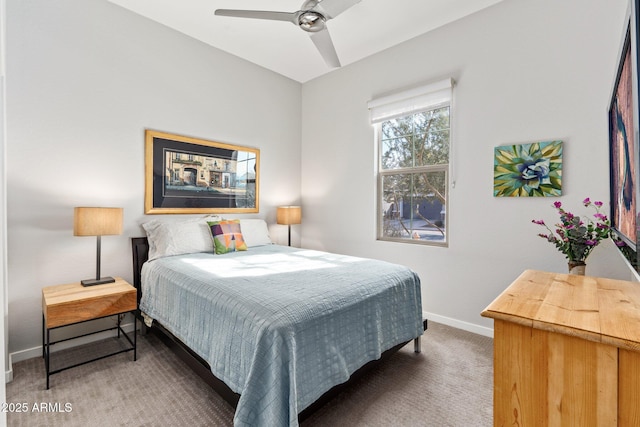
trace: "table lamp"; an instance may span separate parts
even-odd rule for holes
[[[288,245],[291,246],[291,224],[301,224],[301,206],[281,206],[277,208],[277,224],[288,225]]]
[[[101,236],[106,235],[118,235],[122,233],[123,221],[123,208],[85,207],[74,207],[74,236],[97,236],[96,276],[95,279],[87,279],[81,281],[82,286],[90,286],[116,282],[112,277],[100,277],[101,243]]]

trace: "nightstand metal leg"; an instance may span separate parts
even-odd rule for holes
[[[47,327],[46,332],[46,347],[45,358],[46,378],[46,389],[48,390],[50,386],[50,331]]]
[[[133,351],[134,355],[134,361],[138,360],[137,359],[137,317],[135,313],[134,312],[133,318],[134,316],[134,347]]]
[[[43,314],[42,319],[42,354],[43,360],[45,357],[45,318]]]

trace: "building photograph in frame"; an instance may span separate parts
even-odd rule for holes
[[[198,213],[259,213],[259,149],[252,148],[188,137],[150,130],[145,131],[145,214]]]

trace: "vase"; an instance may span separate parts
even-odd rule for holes
[[[580,262],[572,261],[568,263],[569,273],[569,274],[578,275],[585,275],[586,264],[583,262]]]

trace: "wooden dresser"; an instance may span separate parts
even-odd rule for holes
[[[482,316],[494,318],[494,426],[542,427],[547,426],[640,426],[640,283],[592,277],[526,270],[482,312]]]

